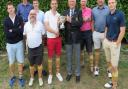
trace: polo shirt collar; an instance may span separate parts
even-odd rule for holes
[[[50,10],[50,12],[53,16],[52,10]],[[55,16],[58,14],[57,10]]]
[[[117,13],[117,10],[115,10],[114,13],[111,14],[111,10],[110,12],[110,16],[111,15],[113,15]]]
[[[104,4],[102,8],[99,8],[101,7],[97,6],[97,9],[105,9],[105,5]]]
[[[85,7],[80,9],[84,10],[87,10],[89,8],[87,7]]]
[[[26,5],[25,5],[22,3],[23,6],[29,6],[30,4],[28,1]]]

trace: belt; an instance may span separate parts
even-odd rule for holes
[[[95,31],[100,33],[104,33],[106,31],[96,31],[95,29]]]
[[[116,42],[118,40],[114,40],[106,39],[111,42]]]

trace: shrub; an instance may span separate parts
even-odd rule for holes
[[[7,0],[1,0],[0,3],[0,13],[1,11],[0,18],[0,22],[1,20],[0,25],[0,49],[5,49],[5,37],[3,31],[3,20],[6,15],[7,17],[6,7],[5,9],[6,3],[9,1]],[[128,9],[127,4],[128,6],[128,1],[126,0],[117,0],[118,2],[118,6],[116,7],[124,11],[127,21],[128,19],[128,17],[127,19],[128,15]],[[46,11],[50,8],[49,7],[50,0],[39,0],[40,4],[40,6],[41,10]],[[59,5],[58,10],[61,14],[67,7],[67,0],[57,0],[59,1]],[[87,6],[91,7],[92,9],[95,5],[96,7],[96,0],[88,0]],[[15,5],[16,7],[19,2],[20,4],[20,0],[12,0]],[[77,0],[77,6],[79,7],[80,6],[79,3],[80,0]],[[125,37],[125,39],[127,39],[128,41],[128,35],[127,37],[128,32]],[[32,2],[32,0],[29,1]],[[128,28],[128,23],[127,26]]]

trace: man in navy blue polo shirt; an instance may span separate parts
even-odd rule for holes
[[[112,73],[112,82],[107,83],[106,82],[105,87],[108,88],[112,87],[112,89],[117,89],[118,72],[118,65],[120,53],[121,42],[124,36],[125,32],[125,20],[124,13],[116,9],[117,1],[115,0],[108,0],[108,4],[110,11],[109,15],[107,16],[106,25],[106,29],[105,34],[106,32],[106,37],[103,43],[106,57],[107,62],[110,64],[108,67],[111,71]]]

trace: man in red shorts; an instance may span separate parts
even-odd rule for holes
[[[47,36],[48,40],[47,38],[48,55],[48,67],[49,71],[48,84],[51,84],[52,82],[52,60],[55,52],[56,56],[56,77],[60,80],[58,81],[63,81],[63,79],[60,73],[60,59],[62,44],[61,45],[62,40],[61,42],[61,37],[59,35],[59,27],[58,29],[59,21],[59,17],[60,15],[57,11],[58,4],[57,0],[51,0],[50,7],[51,5],[51,9],[45,13],[45,20],[44,18],[45,27],[47,31]]]

